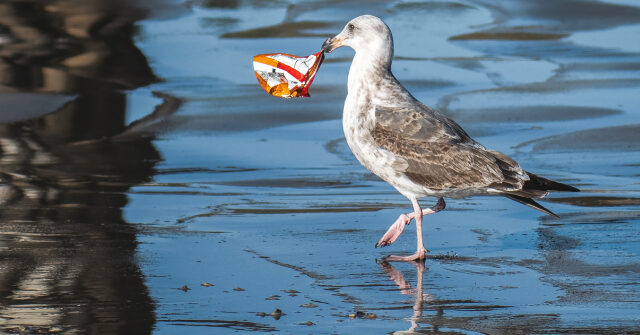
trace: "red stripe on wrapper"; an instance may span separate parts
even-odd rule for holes
[[[285,98],[302,97],[309,97],[308,89],[312,83],[319,68],[324,59],[324,52],[319,52],[310,56],[300,57],[282,53],[257,55],[253,57],[254,67],[254,71],[259,82],[262,88],[270,94],[276,96]],[[296,85],[289,78],[294,78],[301,83]],[[314,63],[309,67],[311,60]],[[293,65],[286,64],[283,60],[288,63]],[[311,56],[315,56],[314,60]],[[290,77],[285,76],[290,75]]]

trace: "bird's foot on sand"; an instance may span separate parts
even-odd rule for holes
[[[417,252],[412,255],[408,256],[401,256],[391,255],[385,258],[382,259],[385,261],[390,262],[394,262],[402,261],[406,262],[415,261],[421,261],[425,259],[426,258],[426,254],[429,250],[422,248],[415,251]]]
[[[404,227],[410,223],[414,216],[413,213],[408,214],[404,214],[400,215],[396,221],[391,225],[387,231],[380,240],[376,243],[375,247],[384,247],[390,245],[396,241],[398,237],[403,233]]]

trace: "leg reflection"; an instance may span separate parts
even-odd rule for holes
[[[418,322],[422,316],[422,312],[424,301],[428,301],[432,300],[431,295],[423,293],[423,274],[426,269],[424,261],[411,261],[407,263],[415,265],[417,278],[415,288],[412,288],[411,284],[405,280],[404,275],[388,262],[382,260],[376,260],[384,272],[388,275],[391,280],[395,282],[403,295],[414,295],[415,299],[413,307],[413,316],[410,318],[411,326],[407,331],[402,331],[394,332],[394,334],[415,334],[419,326]]]

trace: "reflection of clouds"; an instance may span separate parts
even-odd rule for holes
[[[39,129],[31,124],[41,123],[42,118],[23,123],[2,126],[0,133],[0,201],[4,204],[0,209],[0,284],[0,296],[3,302],[0,312],[0,330],[14,331],[23,325],[38,332],[65,331],[84,333],[96,327],[103,333],[121,333],[124,326],[147,334],[153,326],[153,306],[135,260],[136,229],[122,219],[122,208],[127,202],[126,190],[134,184],[148,181],[153,172],[153,166],[160,159],[149,138],[129,135],[126,140],[104,139],[77,142],[55,141],[44,135],[56,133],[50,129]],[[71,133],[68,138],[76,138],[80,135]],[[80,138],[90,137],[85,133]]]
[[[6,299],[17,303],[0,309],[0,313],[4,316],[9,316],[11,321],[6,324],[27,325],[41,329],[56,330],[56,325],[61,324],[66,311],[58,306],[50,306],[35,304],[32,302],[50,297],[53,293],[55,280],[52,274],[59,273],[62,268],[61,264],[43,264],[24,274],[24,278],[17,284],[13,294]],[[66,276],[71,276],[76,273],[70,271]],[[0,327],[5,326],[0,323]]]
[[[4,40],[0,53],[0,102],[6,102],[0,121],[0,267],[0,332],[52,333],[143,334],[151,332],[154,324],[154,308],[136,260],[136,228],[123,220],[122,209],[128,201],[126,193],[131,186],[148,181],[154,173],[154,167],[160,158],[145,127],[176,111],[181,102],[167,95],[158,95],[164,102],[142,119],[127,128],[125,120],[127,100],[122,90],[147,85],[156,80],[144,56],[134,45],[132,39],[135,21],[143,17],[144,12],[121,1],[56,0],[47,2],[31,1],[0,3],[0,35]]]
[[[125,329],[140,333],[149,333],[154,323],[153,306],[141,273],[135,261],[136,229],[122,219],[122,208],[127,202],[127,190],[133,185],[148,181],[154,173],[154,165],[160,158],[149,137],[142,135],[135,136],[135,130],[175,111],[180,103],[169,96],[160,95],[165,101],[139,122],[134,122],[136,129],[124,128],[123,117],[115,117],[119,124],[106,124],[96,135],[72,124],[61,127],[55,122],[42,122],[47,118],[72,113],[60,119],[70,122],[93,113],[102,113],[101,109],[64,109],[41,118],[15,124],[0,126],[0,218],[0,290],[0,331],[15,331],[23,326],[38,332],[62,331],[83,333],[90,332],[120,334]],[[58,127],[71,133],[57,134]],[[123,116],[122,108],[111,112]],[[113,131],[109,137],[105,133],[105,129]]]
[[[0,50],[0,93],[21,93],[0,98],[1,103],[10,97],[11,110],[26,110],[29,118],[37,117],[56,110],[60,103],[60,97],[52,94],[72,94],[95,93],[145,86],[157,80],[153,74],[144,56],[133,43],[134,23],[145,15],[143,10],[129,5],[122,1],[74,0],[58,0],[49,2],[31,1],[0,3],[0,29],[0,35],[4,38]],[[7,116],[0,116],[0,122],[7,122]]]

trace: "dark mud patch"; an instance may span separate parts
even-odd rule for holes
[[[251,253],[264,260],[274,264],[280,266],[294,270],[310,278],[318,280],[326,280],[331,278],[331,277],[312,271],[306,269],[302,267],[287,263],[279,261],[268,256],[262,255],[255,250],[245,249],[244,251]]]
[[[484,108],[472,109],[457,109],[450,112],[453,117],[458,118],[467,122],[526,122],[555,121],[574,120],[601,117],[612,115],[621,114],[621,111],[614,109],[580,106],[550,106],[541,105],[535,106]]]
[[[226,328],[237,331],[273,332],[277,331],[277,328],[268,325],[244,321],[230,320],[206,319],[179,319],[161,318],[156,321],[161,322],[176,326],[190,326],[218,328]]]
[[[585,212],[569,213],[561,214],[562,221],[558,221],[557,219],[550,217],[543,217],[540,219],[542,224],[546,226],[560,226],[568,223],[573,224],[594,224],[598,225],[605,224],[610,224],[625,223],[640,220],[640,211],[623,211],[614,210],[610,211]]]
[[[482,301],[460,299],[442,300],[436,300],[424,301],[423,304],[422,310],[439,311],[491,311],[499,309],[506,309],[513,306],[487,304]],[[370,310],[378,311],[383,310],[405,310],[403,309],[412,310],[415,305],[410,305],[405,305],[388,306],[377,308],[370,308]]]
[[[301,208],[286,208],[282,207],[262,208],[257,208],[257,206],[244,208],[226,208],[219,213],[238,214],[284,214],[307,213],[338,213],[361,212],[376,212],[384,209],[395,208],[405,208],[407,207],[401,204],[387,203],[342,203],[326,205],[324,204],[310,205],[309,207]],[[335,230],[336,233],[341,230]],[[353,229],[354,232],[359,230]]]
[[[456,58],[450,57],[452,58],[436,58],[432,60],[434,61],[451,66],[463,69],[474,71],[481,71],[485,69],[485,67],[481,60],[497,60],[493,59],[471,58]]]
[[[476,259],[472,257],[462,256],[455,253],[445,253],[441,254],[428,254],[426,255],[426,259],[438,260],[443,261],[466,261],[464,262],[471,261],[476,260]]]
[[[240,208],[232,209],[225,214],[237,215],[248,214],[300,214],[304,213],[308,214],[313,213],[339,213],[362,212],[372,212],[380,210],[381,208],[376,209],[374,208],[351,208],[340,207],[336,208]]]
[[[440,10],[447,11],[456,11],[472,9],[476,9],[476,8],[467,4],[457,2],[447,1],[431,1],[429,2],[410,2],[402,3],[398,4],[393,7],[394,10],[403,11],[436,11]]]
[[[342,137],[331,140],[323,145],[326,151],[338,157],[345,162],[350,163],[358,164],[358,163],[355,157],[348,146],[344,137]],[[367,174],[367,180],[372,180]]]
[[[363,233],[367,231],[366,229],[357,229],[353,228],[355,229],[335,229],[325,230],[325,233],[328,234],[344,234],[357,233]]]
[[[640,274],[640,263],[627,263],[603,265],[604,264],[594,264],[588,263],[577,258],[572,253],[565,250],[550,250],[544,252],[544,260],[541,262],[530,262],[522,261],[523,265],[542,273],[549,274],[566,276],[593,277],[623,276],[631,274]]]
[[[545,199],[549,202],[567,204],[576,206],[587,207],[606,207],[629,206],[640,206],[640,198],[624,197],[596,196],[589,196],[587,197],[573,197],[551,198]]]
[[[456,84],[452,81],[440,80],[402,80],[402,84],[409,88],[422,89],[437,89],[450,86],[454,86]]]
[[[437,106],[439,110],[449,113],[452,109],[448,106],[453,102],[459,100],[462,96],[469,95],[482,95],[488,93],[500,94],[503,93],[538,93],[556,93],[568,91],[591,89],[602,89],[625,88],[634,87],[640,85],[640,79],[586,79],[584,80],[572,80],[554,81],[536,82],[527,84],[475,90],[453,94],[442,97],[439,101]],[[600,113],[611,113],[616,109],[608,109],[597,107],[592,107],[587,109],[587,113],[599,114]],[[573,108],[585,108],[582,106],[576,106]],[[560,106],[559,108],[565,108],[565,106]],[[465,111],[465,109],[460,110]]]
[[[453,36],[448,39],[451,41],[474,40],[493,40],[516,41],[530,41],[553,40],[558,40],[569,36],[568,34],[554,33],[544,33],[520,31],[482,31],[478,32],[468,33]]]
[[[139,233],[148,235],[165,236],[199,236],[208,235],[223,234],[227,234],[230,232],[212,230],[200,231],[185,229],[185,226],[181,225],[169,226],[165,226],[149,224],[139,224]]]
[[[569,71],[588,71],[592,72],[599,71],[640,71],[640,62],[630,62],[618,61],[620,62],[604,63],[577,63],[567,64],[562,67],[562,71],[566,72]]]
[[[481,229],[473,228],[475,229],[471,229],[471,233],[472,232],[479,235],[477,238],[479,241],[483,242],[487,242],[489,237],[492,235],[489,231]]]
[[[328,142],[324,145],[324,147],[328,152],[333,154],[336,155],[340,155],[345,153],[346,152],[344,149],[345,145],[344,145],[346,141],[344,137],[340,137],[332,140]]]
[[[631,24],[640,22],[640,8],[632,6],[595,1],[570,0],[537,2],[525,1],[519,1],[500,3],[488,0],[480,0],[476,2],[491,10],[497,22],[509,24],[509,21],[525,18],[544,23],[544,28],[548,31],[596,30]]]
[[[556,251],[564,251],[574,249],[581,245],[581,240],[576,238],[571,237],[560,234],[552,227],[544,227],[537,230],[538,238],[538,242],[537,247],[545,252]]]
[[[570,284],[553,281],[555,286],[562,287],[565,293],[563,296],[558,297],[558,302],[570,304],[579,303],[605,303],[609,301],[622,301],[635,302],[633,297],[628,295],[627,292],[613,292],[604,285],[598,284],[591,284],[585,285],[582,283],[574,283]]]
[[[351,181],[329,180],[316,180],[309,178],[274,178],[272,179],[267,179],[245,180],[225,182],[219,184],[232,186],[251,187],[285,188],[337,188],[360,187],[364,187],[364,185],[354,185]]]
[[[205,17],[200,20],[200,24],[204,27],[210,28],[221,29],[237,24],[240,21],[236,18],[228,17]]]
[[[640,151],[640,123],[634,125],[616,126],[578,131],[565,134],[547,137],[532,141],[523,143],[516,147],[521,147],[525,145],[533,144],[532,152],[559,152],[585,150],[601,150],[620,151],[624,152],[629,151]]]
[[[610,27],[640,22],[640,8],[636,7],[596,1],[568,0],[561,1],[552,1],[534,4],[530,2],[524,2],[526,10],[530,15],[537,18],[556,21],[560,25],[570,29],[602,29]]]
[[[227,167],[213,168],[195,167],[173,168],[156,168],[155,173],[159,175],[166,174],[177,174],[200,173],[219,173],[242,172],[253,172],[259,170],[255,168],[242,168],[231,166]]]
[[[193,196],[191,195],[204,196],[224,197],[237,196],[244,196],[250,193],[228,192],[214,192],[192,191],[131,191],[130,194],[153,195],[174,195],[178,196],[183,195]]]
[[[219,36],[222,38],[275,38],[298,37],[326,37],[327,33],[313,33],[305,32],[308,30],[330,28],[340,24],[329,22],[305,21],[299,22],[287,22],[275,25],[252,29],[226,33]]]
[[[539,82],[523,85],[519,85],[481,90],[484,92],[505,92],[528,93],[536,93],[557,92],[573,90],[594,89],[619,88],[625,88],[638,86],[640,83],[640,79],[592,79],[576,80],[554,81]]]
[[[342,213],[365,212],[376,212],[385,209],[395,207],[401,208],[405,206],[394,204],[357,204],[350,203],[334,205],[318,205],[307,207],[287,207],[287,204],[260,203],[262,207],[258,207],[258,204],[252,204],[255,206],[239,207],[233,207],[239,204],[225,204],[214,208],[207,212],[191,215],[177,220],[178,224],[201,218],[228,215],[235,215],[256,214],[260,215],[271,214],[300,214],[323,213]]]
[[[339,112],[334,110],[319,108],[304,108],[304,112],[301,112],[300,108],[294,110],[292,106],[285,106],[281,109],[275,110],[266,105],[266,108],[256,112],[246,112],[228,113],[212,115],[185,115],[175,116],[167,119],[160,124],[155,125],[149,130],[159,132],[173,128],[184,131],[211,131],[228,132],[248,130],[257,130],[292,124],[335,119],[339,117]]]

